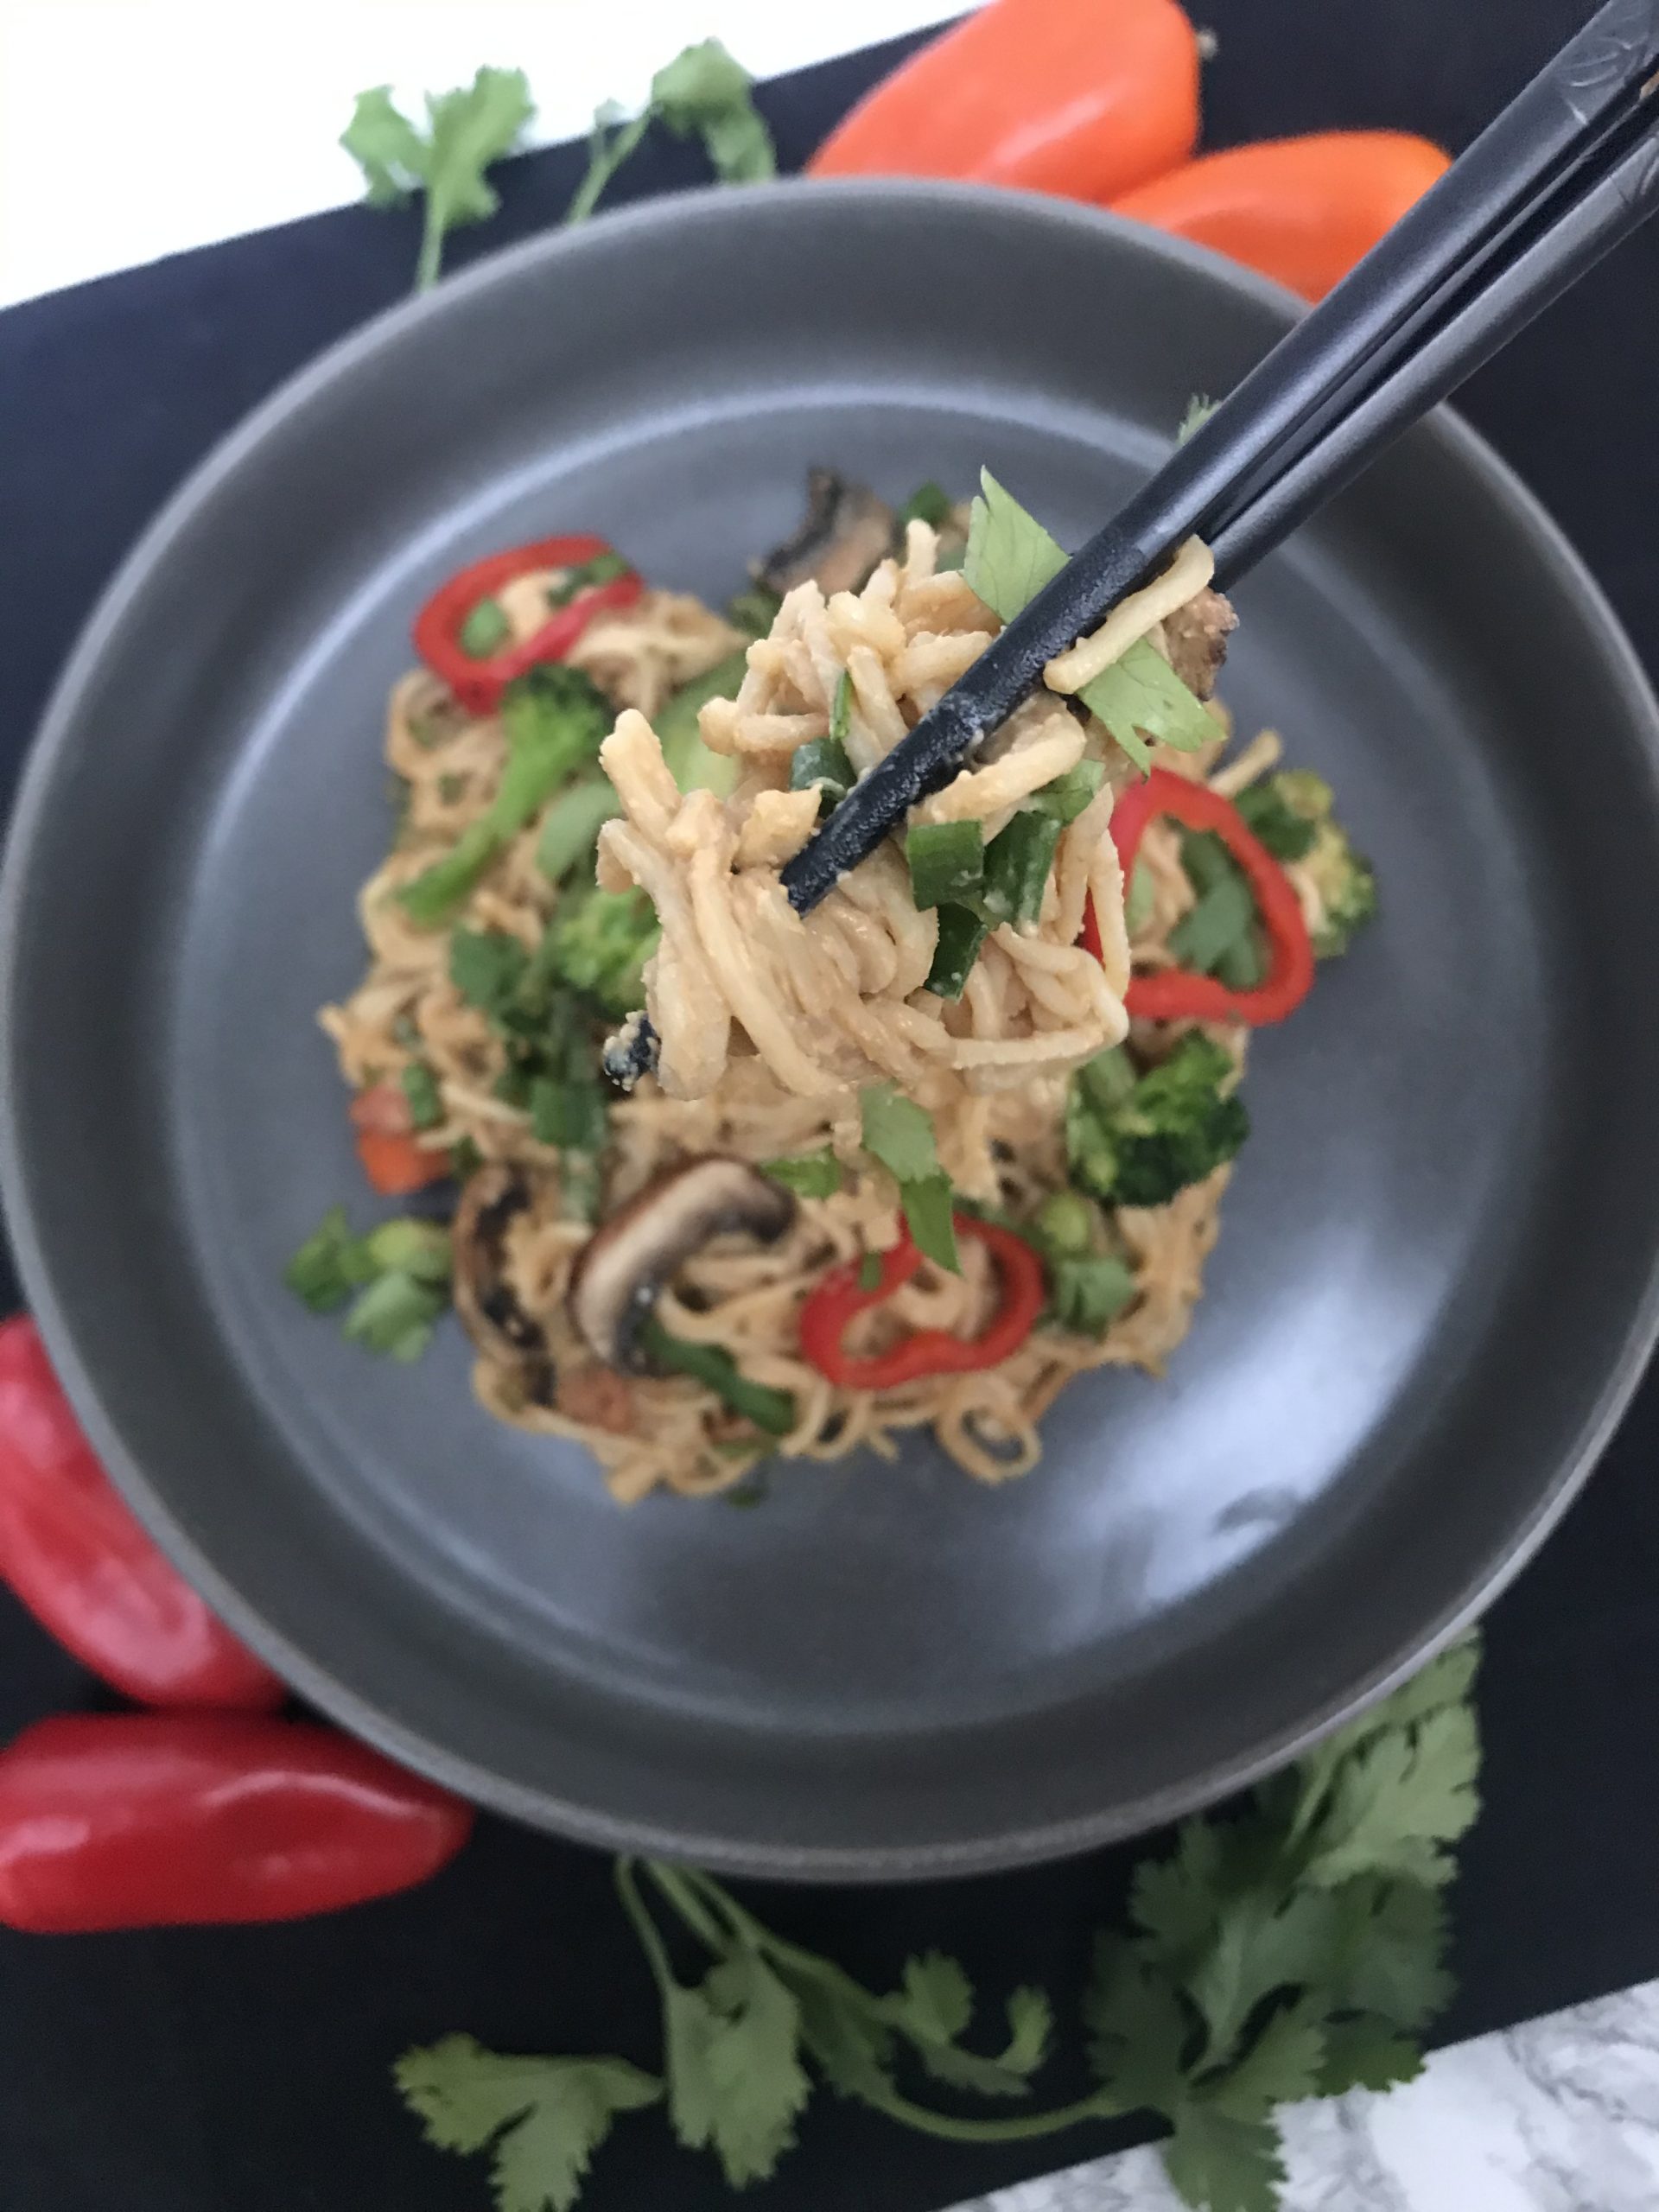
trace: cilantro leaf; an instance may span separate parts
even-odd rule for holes
[[[963,574],[975,594],[1004,621],[1010,621],[1061,570],[1069,556],[1050,533],[985,469],[981,470],[982,492],[972,503]]]
[[[618,2058],[551,2059],[504,2056],[486,2050],[469,2036],[456,2034],[405,2053],[392,2069],[397,2087],[435,2147],[462,2153],[477,2152],[494,2144],[493,2176],[498,2212],[570,2212],[594,2153],[606,2139],[616,2113],[651,2105],[664,2094],[661,2082]]]
[[[1044,1993],[1030,1987],[1016,1990],[1008,2005],[1009,2041],[1003,2053],[995,2059],[958,2049],[958,2039],[968,2030],[973,2012],[972,1986],[957,1961],[936,1952],[907,1961],[901,1992],[888,2003],[888,2017],[915,2049],[927,2069],[936,2079],[963,2089],[996,2097],[1029,2094],[1029,2075],[1042,2061],[1051,2024],[1051,2011]]]
[[[895,2002],[895,2020],[906,2033],[920,2041],[952,2043],[966,2031],[973,2013],[973,1989],[958,1961],[938,1952],[908,1961],[904,1972],[902,1996]]]
[[[1338,1769],[1325,1809],[1314,1833],[1307,1878],[1330,1888],[1358,1874],[1385,1871],[1436,1885],[1449,1879],[1453,1868],[1441,1847],[1456,1841],[1471,1827],[1479,1808],[1475,1787],[1479,1756],[1473,1715],[1465,1707],[1448,1707],[1432,1713],[1414,1729],[1389,1729],[1377,1734]]]
[[[1363,2014],[1332,2023],[1326,2030],[1325,2057],[1318,2085],[1319,2094],[1338,2095],[1357,2087],[1380,2092],[1416,2078],[1424,2067],[1421,2054],[1410,2041],[1378,2016]]]
[[[798,1999],[802,2044],[833,2088],[844,2096],[878,2101],[893,2093],[888,2069],[893,2042],[882,2004],[834,1970],[807,1973],[792,1962],[779,1961],[779,1970]]]
[[[716,1966],[698,1989],[670,1983],[664,1989],[671,2119],[676,2135],[690,2147],[712,2147],[734,2187],[766,2177],[794,2139],[794,2120],[810,2096],[810,2084],[798,2061],[799,2014],[795,1997],[757,1952],[740,1947]]]
[[[709,39],[687,48],[655,73],[646,106],[631,121],[614,102],[607,102],[595,113],[589,137],[588,168],[563,219],[568,226],[590,216],[612,178],[642,143],[653,120],[659,120],[679,137],[699,137],[718,178],[723,181],[760,181],[776,175],[775,150],[769,130],[752,103],[752,78],[716,39]]]
[[[1091,2068],[1127,2112],[1144,2107],[1173,2115],[1181,2101],[1184,2055],[1190,2038],[1189,2019],[1172,1980],[1151,1967],[1139,1946],[1123,1937],[1102,1936],[1096,1941],[1093,1974],[1084,2000],[1083,2018],[1090,2035],[1089,2055]]]
[[[1322,1998],[1316,1994],[1295,2005],[1272,2013],[1248,2050],[1207,2094],[1211,2108],[1235,2119],[1247,2120],[1264,2117],[1278,2104],[1297,2101],[1316,2093],[1325,2057]]]
[[[1144,638],[1131,645],[1118,660],[1080,690],[1077,696],[1103,722],[1122,749],[1143,768],[1150,763],[1145,739],[1156,740],[1179,751],[1192,751],[1218,738],[1220,728],[1196,696]]]
[[[1163,2147],[1164,2162],[1171,2181],[1189,2205],[1212,2212],[1278,2212],[1280,2187],[1286,2179],[1276,2128],[1269,2120],[1237,2120],[1206,2105],[1195,2103],[1185,2106],[1178,2116],[1172,2138]]]
[[[426,97],[427,124],[424,133],[395,108],[388,86],[359,94],[353,116],[339,143],[362,167],[371,206],[394,205],[418,188],[426,193],[423,236],[415,289],[427,289],[437,280],[445,237],[452,228],[486,219],[499,208],[499,195],[485,178],[486,168],[512,149],[535,111],[523,71],[480,67],[471,86]]]
[[[1422,2028],[1449,2004],[1455,1985],[1441,1963],[1449,1940],[1446,1909],[1440,1890],[1413,1881],[1382,1882],[1363,1878],[1344,1885],[1332,1897],[1332,1932],[1324,1974],[1335,2008],[1376,2013],[1401,2030]]]
[[[1327,1902],[1316,1891],[1299,1889],[1282,1899],[1275,1891],[1245,1891],[1224,1910],[1210,1948],[1191,1974],[1188,1989],[1208,2028],[1211,2056],[1227,2054],[1257,2005],[1276,1991],[1317,1980],[1322,1956],[1327,1948],[1331,1915]]]
[[[768,127],[752,104],[752,77],[716,38],[711,38],[689,47],[657,73],[652,86],[652,108],[677,136],[699,137],[719,180],[730,182],[765,181],[776,175],[776,153]]]
[[[954,1226],[952,1185],[940,1166],[931,1120],[924,1109],[898,1092],[892,1084],[867,1086],[860,1094],[863,1148],[893,1175],[899,1186],[901,1205],[914,1242],[927,1257],[952,1272],[961,1272]]]
[[[1143,769],[1149,766],[1148,737],[1187,752],[1218,736],[1218,727],[1202,703],[1148,642],[1142,639],[1077,694],[1080,701],[1103,723],[1124,752]],[[982,471],[982,494],[973,503],[964,573],[973,590],[1005,621],[1011,620],[1064,566],[1068,556],[1059,544],[987,471]]]

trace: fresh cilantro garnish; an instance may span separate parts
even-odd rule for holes
[[[953,1219],[954,1192],[949,1179],[939,1164],[933,1127],[928,1114],[888,1083],[866,1087],[860,1094],[863,1148],[892,1174],[899,1186],[901,1206],[917,1246],[938,1265],[953,1272],[961,1272]]]
[[[1150,644],[1142,639],[1131,645],[1117,662],[1081,689],[1077,696],[1103,723],[1124,752],[1143,769],[1149,765],[1147,737],[1186,752],[1218,737],[1219,728],[1194,695]],[[984,469],[981,494],[973,503],[964,574],[976,594],[1005,621],[1010,621],[1064,566],[1068,556],[1056,540]]]
[[[1476,1654],[1470,1643],[1442,1656],[1391,1698],[1256,1791],[1241,1811],[1185,1822],[1167,1855],[1142,1863],[1133,1883],[1128,1930],[1101,1936],[1083,2014],[1094,2088],[1072,2102],[1032,2112],[1029,2099],[1051,2043],[1052,2007],[1038,1987],[1014,1990],[994,2050],[974,2047],[974,1991],[961,1964],[936,1950],[910,1959],[897,1988],[884,1993],[768,1928],[712,1877],[655,1861],[619,1860],[617,1890],[659,1989],[665,2082],[615,2058],[501,2058],[459,2035],[404,2056],[394,2071],[398,2088],[440,2148],[493,2152],[497,2212],[569,2212],[588,2161],[618,2113],[654,2103],[666,2087],[670,2122],[682,2144],[711,2151],[734,2187],[772,2175],[819,2082],[899,2123],[972,2144],[1026,2139],[1146,2109],[1169,2124],[1166,2169],[1186,2203],[1212,2212],[1275,2212],[1283,2174],[1274,2112],[1284,2102],[1411,2079],[1421,2063],[1410,2038],[1449,1999],[1442,1893],[1453,1872],[1448,1853],[1475,1817],[1478,1748],[1470,1701]],[[929,2078],[956,2093],[948,2113],[926,2100]],[[976,2117],[962,2112],[962,2096],[988,2101]],[[912,1164],[920,1148],[908,1135],[898,1145]]]
[[[454,2033],[429,2048],[409,2051],[393,2069],[396,2083],[435,2147],[465,2153],[491,2150],[497,2212],[568,2212],[576,2202],[592,2157],[608,2134],[616,2114],[660,2101],[663,2082],[619,2059],[537,2059],[499,2056],[486,2050],[469,2036]]]
[[[841,1190],[843,1169],[833,1150],[826,1147],[816,1153],[775,1159],[761,1163],[761,1172],[803,1197],[826,1198]]]
[[[588,168],[563,219],[568,225],[589,217],[614,175],[640,144],[653,121],[659,121],[677,137],[699,138],[719,181],[732,182],[763,181],[776,174],[775,151],[768,128],[752,103],[752,78],[715,38],[687,48],[654,75],[647,105],[631,120],[616,103],[607,102],[596,111],[590,133]]]
[[[536,111],[522,71],[480,67],[471,86],[427,97],[425,131],[400,113],[385,85],[361,93],[340,143],[363,168],[371,207],[398,205],[417,188],[425,194],[423,235],[415,289],[427,289],[437,280],[445,238],[451,229],[492,216],[499,205],[499,195],[485,177],[486,168],[512,150]]]

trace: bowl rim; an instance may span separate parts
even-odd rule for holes
[[[1306,304],[1279,285],[1207,250],[1090,207],[1033,194],[935,179],[849,178],[695,188],[625,206],[586,228],[550,231],[487,255],[435,288],[383,308],[282,381],[211,447],[145,526],[97,598],[58,677],[26,754],[0,858],[0,1197],[25,1299],[62,1385],[101,1462],[146,1530],[232,1630],[331,1719],[397,1760],[493,1809],[601,1848],[677,1856],[735,1874],[798,1880],[889,1882],[995,1871],[1053,1859],[1163,1825],[1282,1767],[1382,1698],[1464,1633],[1534,1556],[1591,1475],[1638,1385],[1659,1335],[1659,1252],[1574,1442],[1524,1518],[1493,1549],[1458,1602],[1409,1637],[1348,1692],[1249,1750],[1123,1808],[946,1842],[863,1847],[740,1844],[607,1814],[512,1782],[396,1720],[286,1636],[224,1576],[164,1502],[165,1493],[126,1446],[77,1346],[32,1200],[14,1014],[26,973],[21,921],[32,889],[40,829],[50,806],[58,768],[111,638],[155,569],[251,453],[315,400],[433,318],[462,315],[474,298],[531,280],[548,266],[601,252],[626,232],[720,225],[728,214],[760,205],[783,219],[808,194],[875,208],[895,201],[996,214],[1117,239],[1135,251],[1189,267],[1211,286],[1285,315]],[[1606,594],[1549,511],[1496,451],[1450,407],[1440,406],[1415,431],[1489,496],[1505,524],[1548,569],[1549,585],[1599,658],[1651,762],[1659,769],[1659,696]]]

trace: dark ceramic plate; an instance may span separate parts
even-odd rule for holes
[[[18,815],[4,886],[4,1187],[28,1287],[92,1432],[144,1518],[247,1637],[343,1723],[493,1806],[579,1836],[779,1874],[890,1877],[1001,1865],[1073,1849],[1189,1808],[1294,1751],[1465,1622],[1541,1537],[1604,1440],[1651,1340],[1659,1216],[1659,896],[1656,708],[1607,609],[1548,522],[1478,442],[1449,419],[1423,429],[1247,587],[1226,690],[1245,728],[1281,727],[1294,757],[1328,772],[1382,881],[1382,921],[1251,1059],[1253,1118],[1197,1324],[1164,1382],[1108,1373],[1073,1389],[1049,1420],[1041,1469],[990,1492],[919,1444],[901,1462],[785,1469],[762,1510],[657,1501],[620,1512],[582,1452],[496,1427],[474,1405],[456,1329],[413,1372],[373,1361],[288,1298],[282,1264],[329,1203],[362,1200],[334,1062],[312,1017],[360,967],[352,896],[388,837],[379,725],[415,609],[437,578],[486,549],[566,527],[603,531],[660,581],[722,598],[796,515],[805,465],[831,460],[897,495],[928,475],[963,492],[984,461],[1074,543],[1162,451],[1191,392],[1226,391],[1287,322],[1281,297],[1203,257],[1058,204],[930,186],[848,186],[680,197],[509,253],[368,328],[284,390],[201,469],[140,545],[92,622],[48,718]]]

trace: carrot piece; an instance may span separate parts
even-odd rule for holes
[[[857,105],[818,149],[807,168],[814,176],[861,174],[946,176],[1027,188],[1082,199],[1108,200],[1189,158],[1198,138],[1199,54],[1192,23],[1173,0],[992,0],[898,68]]]
[[[1313,302],[1322,299],[1447,168],[1450,156],[1430,142],[1407,134],[1381,131],[1340,131],[1251,144],[1204,156],[1110,200],[1114,212],[1211,248],[1274,279]]]
[[[447,1178],[453,1171],[447,1153],[420,1145],[410,1134],[391,1134],[364,1128],[356,1135],[357,1151],[370,1184],[379,1193],[389,1196],[404,1195]]]

